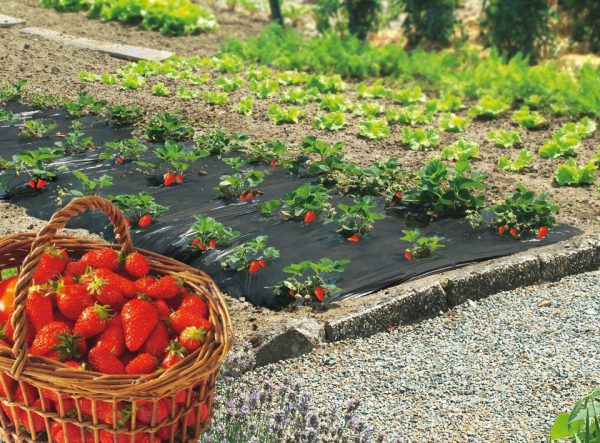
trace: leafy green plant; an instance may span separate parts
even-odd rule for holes
[[[338,274],[343,272],[346,265],[350,263],[350,260],[341,260],[335,261],[328,258],[324,258],[316,262],[309,260],[289,265],[282,270],[291,276],[279,282],[275,285],[274,294],[277,296],[288,297],[292,297],[299,302],[309,303],[312,301],[316,301],[320,303],[327,302],[330,297],[342,290],[334,282],[339,278]]]
[[[522,145],[523,142],[519,133],[517,130],[493,130],[487,133],[487,139],[496,146],[504,148],[511,148]]]
[[[521,172],[524,170],[529,168],[533,159],[533,153],[524,149],[520,150],[515,160],[505,156],[500,156],[498,160],[498,166],[500,169],[515,172]]]
[[[142,112],[140,108],[136,106],[129,107],[121,105],[115,105],[107,108],[107,112],[106,116],[108,120],[112,125],[117,126],[130,126],[135,124],[141,120],[142,116]]]
[[[419,102],[424,102],[426,99],[426,97],[421,88],[422,87],[416,86],[391,91],[391,97],[394,102],[401,104],[405,106],[418,103]]]
[[[415,128],[415,129],[406,126],[402,128],[402,134],[401,138],[402,144],[412,150],[418,151],[422,151],[434,148],[438,146],[440,142],[440,135],[433,129]]]
[[[592,185],[595,178],[596,165],[592,162],[580,167],[577,165],[574,159],[569,159],[566,163],[561,165],[555,170],[554,179],[559,186],[575,186]]]
[[[477,103],[470,108],[468,113],[470,117],[482,119],[492,119],[497,118],[504,112],[510,108],[510,105],[498,98],[486,94],[485,96],[481,97]]]
[[[268,163],[273,167],[279,165],[282,156],[286,154],[288,150],[288,146],[284,142],[277,140],[265,143],[260,142],[251,145],[246,151],[248,157],[250,162],[255,163],[263,162]]]
[[[200,94],[200,92],[196,90],[190,89],[188,89],[183,86],[179,86],[177,90],[177,97],[182,100],[187,101],[193,100],[193,99],[197,98]]]
[[[313,126],[318,129],[330,131],[336,131],[342,129],[346,124],[346,120],[344,112],[340,111],[336,112],[332,112],[316,116],[313,120]]]
[[[379,116],[383,114],[385,110],[382,104],[377,102],[360,102],[355,105],[352,110],[353,113],[359,116],[365,116],[370,119],[374,119]]]
[[[441,152],[440,157],[444,160],[453,160],[458,161],[467,160],[479,157],[479,147],[477,143],[461,139],[443,148]]]
[[[306,136],[300,148],[301,153],[295,160],[287,162],[286,166],[293,174],[308,175],[330,174],[333,171],[343,169],[345,165],[342,153],[343,148],[345,144],[341,142],[330,144],[313,136]]]
[[[153,162],[137,161],[139,165],[155,170],[159,170],[163,165],[166,170],[164,178],[164,186],[170,186],[175,181],[179,184],[183,184],[183,173],[190,167],[188,163],[211,155],[207,150],[191,149],[186,147],[182,144],[168,139],[162,146],[157,146],[154,150],[157,160]],[[173,180],[169,179],[173,175]]]
[[[77,98],[77,100],[64,103],[64,107],[71,117],[81,117],[90,114],[99,114],[106,106],[108,101],[102,100],[97,100],[89,95],[85,92],[79,92]]]
[[[299,119],[305,116],[305,112],[295,107],[283,108],[276,104],[271,104],[268,109],[267,113],[273,122],[277,124],[290,123],[298,123]]]
[[[364,120],[359,123],[359,134],[364,138],[372,140],[380,140],[386,138],[390,135],[390,129],[388,125],[387,120],[381,119],[367,119],[369,120]]]
[[[244,86],[244,82],[242,78],[238,76],[231,77],[221,76],[216,78],[215,84],[226,92],[230,93]]]
[[[237,112],[242,115],[248,116],[252,114],[253,108],[253,101],[252,97],[244,97],[239,100]]]
[[[422,237],[420,229],[413,229],[409,230],[402,230],[403,235],[400,240],[407,242],[411,245],[405,249],[404,255],[407,260],[411,260],[414,258],[424,258],[429,257],[437,250],[445,246],[441,243],[443,237],[436,236]]]
[[[158,114],[151,117],[146,127],[145,134],[148,139],[152,141],[163,142],[167,140],[180,141],[187,140],[193,137],[194,133],[194,129],[182,118],[174,114],[166,113],[162,114]]]
[[[227,134],[221,129],[213,129],[206,133],[201,135],[195,139],[196,148],[200,150],[207,150],[212,155],[216,155],[220,156],[226,153],[234,152],[243,149],[245,143],[248,139],[248,136],[242,133],[235,133]]]
[[[26,91],[27,81],[22,79],[17,81],[14,83],[0,83],[0,103],[2,102],[14,100],[22,96]]]
[[[79,171],[73,171],[73,176],[79,181],[80,189],[66,189],[59,187],[57,191],[57,203],[62,204],[67,200],[72,200],[72,199],[90,195],[97,195],[100,190],[113,185],[113,181],[111,176],[105,174],[96,179],[91,179],[83,173]]]
[[[216,91],[207,91],[203,94],[203,98],[210,104],[216,106],[220,106],[225,104],[229,102],[229,98],[227,94],[228,93]]]
[[[316,98],[315,90],[309,89],[309,90],[299,87],[286,90],[281,96],[280,102],[287,103],[301,106],[305,106]]]
[[[232,240],[239,236],[240,232],[227,227],[213,218],[199,214],[195,215],[196,223],[192,226],[193,234],[193,238],[190,242],[190,249],[196,251],[203,251],[207,249],[215,249],[221,247],[225,247],[230,245]]]
[[[484,182],[485,174],[478,172],[468,173],[471,167],[470,162],[465,160],[457,162],[454,167],[450,167],[438,159],[432,159],[417,174],[415,186],[404,195],[404,201],[414,207],[420,213],[424,213],[430,218],[434,219],[445,216],[462,217],[467,210],[478,210],[482,208],[485,200],[483,195],[476,193],[487,188]]]
[[[537,232],[538,238],[542,238],[547,235],[549,229],[553,227],[556,223],[555,216],[559,209],[558,205],[549,200],[547,192],[537,195],[532,191],[528,190],[524,185],[518,184],[515,191],[508,194],[504,200],[490,207],[491,211],[495,214],[491,224],[497,227],[500,234],[509,231],[514,238],[518,238],[525,234]]]
[[[595,387],[586,395],[576,402],[571,412],[564,412],[558,415],[555,420],[550,431],[549,439],[550,443],[559,440],[568,440],[574,443],[594,443],[600,441],[600,387]]]
[[[451,113],[447,113],[441,115],[439,125],[440,129],[452,133],[456,133],[463,132],[470,123],[469,118],[457,116],[456,114]]]
[[[19,117],[13,113],[9,111],[4,109],[0,109],[0,122],[7,122],[10,124],[15,123],[19,121]]]
[[[372,230],[375,221],[383,219],[384,214],[370,211],[377,206],[374,196],[366,195],[355,199],[354,203],[349,205],[339,203],[338,208],[341,212],[334,215],[325,222],[336,222],[338,226],[336,232],[341,235],[349,241],[354,242],[358,242],[362,236]]]
[[[551,139],[547,140],[538,152],[542,158],[575,157],[583,139],[589,136],[595,132],[597,126],[595,122],[586,117],[576,123],[567,123],[556,132]]]
[[[403,22],[403,30],[408,39],[408,46],[412,48],[422,44],[433,45],[439,47],[443,47],[449,45],[454,37],[455,33],[455,29],[459,22],[455,14],[455,11],[459,5],[459,0],[396,0],[401,6],[402,10],[406,13],[406,18]]]
[[[168,207],[158,204],[150,194],[143,192],[135,194],[129,194],[109,195],[108,197],[118,208],[122,210],[130,223],[134,223],[142,228],[146,227],[152,222],[153,218],[167,211]]]
[[[243,173],[237,173],[230,175],[222,175],[219,179],[219,184],[215,189],[219,198],[228,199],[235,199],[239,198],[242,201],[252,200],[256,196],[260,194],[258,187],[264,180],[264,172],[251,170]]]
[[[279,85],[275,80],[271,79],[266,79],[261,81],[251,80],[249,86],[250,91],[254,93],[257,98],[261,99],[265,99],[274,97],[280,90]]]
[[[62,141],[55,143],[55,146],[65,149],[66,153],[73,154],[82,153],[96,148],[91,137],[87,136],[82,132],[78,130],[72,132],[65,135]]]
[[[142,88],[146,83],[146,79],[141,75],[134,73],[128,73],[122,78],[120,86],[122,90],[136,90]]]
[[[287,193],[282,198],[283,206],[280,212],[283,217],[287,219],[298,220],[303,220],[305,224],[311,223],[319,213],[324,212],[326,217],[330,214],[332,209],[331,205],[327,202],[330,196],[326,188],[321,185],[314,185],[307,183],[298,188]]]
[[[539,112],[535,111],[531,111],[528,106],[522,106],[519,110],[515,111],[512,115],[512,121],[513,121],[523,128],[532,129],[538,129],[546,124],[546,120]]]
[[[152,86],[151,90],[153,95],[161,97],[167,97],[171,95],[171,93],[169,89],[161,82],[157,82]]]
[[[385,86],[380,79],[371,85],[367,85],[363,83],[358,84],[356,88],[359,97],[369,99],[374,99],[385,98],[391,94],[391,90]]]
[[[415,126],[421,124],[426,124],[432,122],[432,114],[421,107],[411,105],[411,106],[399,108],[388,108],[386,111],[386,117],[389,124],[402,124],[411,126]]]
[[[46,122],[42,120],[25,120],[23,125],[19,129],[19,135],[26,137],[39,139],[47,135],[48,133],[57,128],[56,122]]]
[[[345,111],[345,110],[350,108],[350,104],[342,94],[325,94],[320,98],[319,108],[331,112]]]
[[[246,270],[251,273],[255,273],[266,266],[267,263],[279,258],[280,255],[279,250],[271,246],[267,246],[268,236],[258,236],[254,239],[246,242],[232,249],[225,259],[220,262],[223,268],[229,270],[234,270],[238,272]]]
[[[114,159],[119,165],[129,161],[136,161],[140,159],[142,154],[147,150],[147,146],[138,139],[136,138],[127,139],[107,142],[105,147],[99,155],[99,158],[103,160]]]

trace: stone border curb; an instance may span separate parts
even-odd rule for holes
[[[20,24],[24,24],[25,20],[5,15],[1,14],[0,15],[0,28],[7,28],[15,26]]]

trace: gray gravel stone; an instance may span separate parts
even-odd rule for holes
[[[291,378],[301,384],[305,392],[311,395],[314,408],[324,411],[351,398],[362,400],[357,415],[392,442],[543,442],[556,414],[570,408],[576,400],[599,382],[600,356],[597,339],[600,335],[600,271],[565,278],[559,282],[507,291],[478,301],[458,306],[440,316],[414,325],[402,326],[389,333],[380,333],[364,339],[342,341],[321,347],[301,358],[269,365],[243,375],[233,383],[244,383]]]

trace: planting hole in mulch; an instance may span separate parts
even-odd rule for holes
[[[151,225],[144,229],[131,227],[135,246],[170,256],[208,272],[222,289],[235,297],[243,297],[255,304],[275,308],[294,300],[290,297],[277,297],[272,292],[276,283],[289,276],[282,271],[289,264],[309,260],[317,261],[325,257],[335,260],[350,260],[336,284],[344,290],[332,300],[358,297],[416,277],[452,269],[475,262],[508,255],[565,240],[582,231],[566,225],[558,225],[542,240],[533,239],[515,240],[508,235],[500,236],[489,227],[472,230],[464,219],[442,219],[420,227],[423,236],[442,236],[444,246],[430,257],[408,261],[404,256],[406,243],[399,240],[403,229],[410,229],[404,216],[394,210],[386,209],[384,219],[375,222],[375,228],[356,243],[350,242],[335,232],[335,224],[323,224],[321,217],[306,225],[300,221],[286,221],[277,215],[265,217],[257,210],[256,203],[280,198],[288,192],[316,179],[294,176],[282,168],[263,165],[253,168],[265,172],[265,179],[259,189],[264,193],[250,202],[226,201],[217,198],[214,190],[222,174],[231,174],[233,169],[214,156],[194,161],[186,173],[184,186],[163,187],[161,176],[149,174],[135,163],[115,164],[114,160],[99,160],[98,156],[107,141],[130,137],[134,128],[115,128],[93,116],[82,117],[84,135],[92,137],[98,149],[59,160],[71,171],[81,171],[92,179],[107,174],[113,177],[113,185],[103,190],[102,195],[147,192],[160,204],[169,207],[168,211],[156,217]],[[0,123],[0,156],[7,158],[23,150],[52,145],[61,139],[55,132],[67,133],[73,120],[62,110],[31,111],[16,103],[9,103],[6,109],[23,117],[56,121],[57,127],[49,136],[35,141],[18,135],[18,126],[22,120],[12,124]],[[48,219],[60,205],[55,200],[57,188],[78,188],[77,179],[70,172],[58,174],[58,179],[42,190],[30,189],[23,177],[7,177],[9,191],[3,198],[27,209],[32,216]],[[268,245],[280,249],[280,258],[266,264],[266,268],[254,273],[223,270],[219,262],[229,255],[233,247],[254,238],[259,235],[268,235]],[[192,239],[196,213],[212,217],[242,234],[227,248],[192,253],[189,246]],[[109,240],[112,235],[99,215],[89,214],[76,219],[68,226],[101,233]],[[330,200],[333,205],[350,202],[347,198],[334,195]],[[149,149],[143,157],[144,162],[155,158]],[[377,212],[384,212],[384,201],[378,200]]]

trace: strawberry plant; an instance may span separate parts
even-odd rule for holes
[[[499,157],[498,162],[498,166],[500,169],[515,172],[521,172],[524,170],[529,168],[533,159],[533,153],[527,150],[522,149],[524,150],[520,150],[516,158],[514,159],[504,156]]]
[[[105,160],[114,159],[116,163],[121,164],[128,162],[140,160],[142,154],[147,150],[147,146],[138,139],[136,138],[127,139],[107,142],[105,147],[99,155],[100,159]]]
[[[146,127],[145,133],[147,138],[152,141],[161,142],[168,140],[181,141],[191,139],[194,134],[194,129],[183,119],[176,115],[168,113],[154,115],[151,119],[150,119]]]
[[[470,123],[469,119],[465,117],[461,117],[451,113],[443,114],[440,118],[439,126],[441,130],[452,133],[456,133],[463,132]]]
[[[167,211],[168,207],[158,204],[152,196],[144,192],[134,194],[109,195],[108,197],[118,208],[122,210],[130,223],[135,223],[138,227],[143,228],[149,226],[152,222],[154,217],[159,215]]]
[[[386,112],[386,118],[389,124],[400,124],[412,126],[427,124],[432,121],[432,114],[422,108],[414,106],[408,106],[410,107],[394,108],[388,108]]]
[[[487,139],[497,147],[506,148],[511,148],[522,145],[523,142],[519,133],[517,130],[493,130],[487,133]]]
[[[212,155],[220,156],[226,153],[231,153],[240,150],[244,148],[244,143],[248,140],[248,136],[242,133],[226,134],[222,129],[216,129],[201,135],[195,139],[195,143],[196,149],[203,150],[207,150]]]
[[[335,222],[339,225],[336,231],[350,242],[358,242],[362,236],[372,230],[375,221],[383,219],[384,215],[378,212],[372,212],[371,209],[375,208],[377,204],[373,196],[367,195],[356,199],[352,205],[339,204],[338,209],[342,212],[332,215],[325,223]]]
[[[20,97],[25,93],[27,81],[25,80],[19,80],[14,83],[0,83],[0,103],[14,100]]]
[[[225,269],[230,270],[234,270],[238,272],[246,270],[250,273],[255,273],[264,268],[267,263],[279,258],[280,253],[275,247],[267,246],[268,236],[259,236],[233,248],[226,258],[221,262],[221,266]]]
[[[528,106],[522,106],[519,110],[515,111],[512,115],[512,121],[518,124],[520,127],[528,129],[538,129],[546,124],[546,120],[539,112],[535,111],[531,111]]]
[[[566,163],[561,165],[555,170],[554,179],[559,186],[580,186],[593,184],[597,167],[593,162],[588,163],[583,166],[578,167],[574,159],[569,159]]]
[[[307,183],[300,187],[287,193],[282,197],[283,207],[280,212],[284,218],[294,220],[303,220],[304,224],[308,224],[315,220],[316,216],[321,212],[325,213],[326,217],[330,214],[332,209],[331,205],[327,202],[330,196],[326,188],[321,185],[314,185]]]
[[[24,173],[29,177],[28,186],[37,189],[42,189],[51,181],[55,179],[58,173],[67,172],[67,167],[60,165],[53,165],[52,161],[62,159],[66,154],[63,148],[55,148],[43,147],[36,150],[26,150],[12,157],[12,161],[5,164],[6,171],[14,173],[17,177]]]
[[[316,301],[320,303],[327,302],[330,297],[342,291],[334,282],[339,278],[338,274],[342,273],[346,265],[351,262],[348,260],[342,260],[334,261],[328,258],[324,258],[317,262],[309,260],[289,265],[282,270],[291,276],[277,283],[274,290],[275,296],[292,297],[297,301],[307,303],[312,301]]]
[[[241,232],[232,229],[217,221],[213,218],[199,214],[195,216],[196,222],[192,228],[194,232],[190,245],[190,249],[197,251],[203,251],[207,249],[215,249],[219,247],[224,247],[229,245],[233,239],[239,236]]]
[[[489,95],[482,96],[477,103],[469,109],[468,114],[471,118],[488,119],[494,119],[499,117],[504,112],[510,108],[510,105],[499,99]]]
[[[448,160],[461,161],[479,157],[479,147],[477,143],[461,139],[448,146],[443,148],[439,157],[444,160]]]
[[[62,148],[69,154],[76,154],[85,152],[96,148],[91,137],[87,136],[87,138],[84,133],[78,130],[72,132],[65,135],[62,141],[54,143],[56,147]]]
[[[319,115],[313,119],[313,126],[318,129],[330,131],[336,131],[341,129],[346,125],[346,121],[345,114],[341,111],[336,112],[332,112],[320,115]]]
[[[267,114],[275,124],[290,123],[297,123],[299,119],[305,116],[305,112],[295,107],[283,108],[276,104],[271,104],[268,109]]]
[[[556,223],[555,216],[559,209],[558,205],[549,200],[547,193],[537,195],[532,191],[528,190],[524,185],[518,184],[515,191],[508,194],[505,199],[490,207],[494,215],[492,225],[498,228],[498,233],[503,234],[508,231],[514,238],[518,238],[525,234],[533,233],[537,233],[538,238],[543,238]]]
[[[222,89],[227,93],[230,93],[244,86],[244,82],[242,78],[238,76],[230,77],[220,76],[215,79],[215,84]]]
[[[467,175],[471,167],[470,162],[465,160],[457,162],[455,166],[451,167],[437,159],[432,159],[419,171],[414,188],[404,195],[404,201],[413,206],[421,213],[425,213],[428,217],[434,219],[445,216],[462,217],[467,210],[478,210],[484,207],[484,197],[475,193],[486,188],[484,181],[485,175],[478,172],[472,172]]]
[[[258,187],[264,180],[264,172],[251,170],[243,173],[237,173],[230,175],[222,175],[219,179],[219,184],[215,189],[219,198],[228,199],[239,199],[242,201],[252,200],[253,198],[261,193]]]
[[[209,156],[209,152],[204,150],[186,148],[183,144],[168,139],[162,146],[157,146],[154,150],[157,160],[154,162],[146,162],[138,161],[137,163],[142,166],[157,170],[164,166],[165,172],[163,178],[163,182],[164,186],[170,186],[175,183],[179,184],[183,184],[184,178],[184,173],[189,167],[189,162],[197,160],[201,158]]]
[[[171,95],[171,93],[169,89],[161,82],[157,82],[152,86],[151,91],[153,95],[161,97],[167,97]]]
[[[242,115],[248,116],[252,114],[253,108],[253,101],[252,97],[247,96],[249,97],[244,97],[239,100],[237,112]]]
[[[112,177],[108,175],[103,175],[96,179],[91,179],[83,173],[79,171],[72,171],[73,175],[80,182],[80,189],[66,189],[59,187],[57,191],[57,203],[62,205],[65,200],[72,200],[72,199],[90,195],[97,195],[100,190],[113,185]]]
[[[313,136],[309,136],[304,138],[302,145],[300,148],[301,154],[294,160],[287,163],[287,168],[294,174],[316,175],[323,174],[328,174],[333,171],[343,169],[345,162],[342,155],[342,151],[345,144],[341,142],[330,145],[327,142],[320,140]],[[310,159],[316,157],[316,161]]]
[[[227,158],[222,158],[221,160],[230,167],[236,172],[237,172],[242,168],[250,163],[250,161],[248,158],[236,157],[229,157]]]
[[[402,144],[412,150],[421,151],[432,149],[438,146],[440,142],[440,136],[434,129],[414,128],[404,126],[402,129],[402,134],[401,138]]]
[[[281,157],[288,152],[288,147],[283,141],[275,140],[267,143],[260,142],[252,144],[246,151],[246,153],[251,163],[267,163],[274,167],[279,165],[281,161]]]
[[[140,108],[136,106],[129,107],[121,105],[115,105],[107,108],[106,118],[112,125],[121,127],[122,126],[130,126],[135,124],[141,120],[142,116],[142,112]]]
[[[391,93],[391,97],[394,102],[401,104],[405,106],[425,101],[426,97],[419,86],[415,86],[397,90],[393,90]]]
[[[350,108],[350,103],[348,103],[343,95],[339,94],[327,94],[322,96],[319,104],[319,108],[331,112],[345,111],[345,110]]]
[[[23,125],[19,129],[19,136],[21,136],[38,139],[43,137],[56,128],[57,126],[55,122],[45,122],[41,120],[26,120]]]
[[[413,229],[409,230],[402,230],[403,235],[400,240],[407,242],[411,245],[405,249],[404,255],[407,260],[411,260],[414,258],[424,258],[429,257],[437,250],[445,246],[441,243],[443,237],[436,236],[422,237],[420,229]]]
[[[380,140],[385,138],[390,135],[390,129],[388,125],[387,120],[381,119],[370,119],[359,122],[359,132],[362,137],[372,140]]]
[[[205,100],[210,104],[214,106],[220,106],[225,104],[229,102],[229,98],[227,94],[228,93],[216,91],[206,91],[203,95],[204,100]]]
[[[94,114],[98,114],[106,107],[107,103],[105,100],[97,100],[90,96],[85,92],[80,92],[78,95],[77,100],[72,102],[66,102],[64,105],[65,110],[68,112],[71,117],[81,117],[85,115]]]

